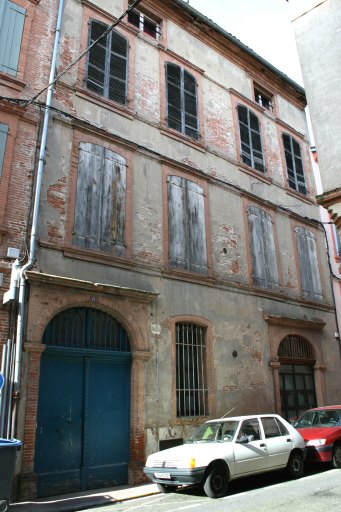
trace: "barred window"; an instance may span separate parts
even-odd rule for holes
[[[288,180],[289,187],[303,194],[307,194],[307,190],[306,186],[302,159],[300,146],[298,142],[291,136],[283,133],[282,136],[284,148],[286,164],[287,168]]]
[[[239,104],[237,107],[238,112],[239,128],[240,135],[241,157],[243,163],[261,172],[265,172],[260,126],[258,118],[253,112],[246,107]]]
[[[127,101],[128,46],[127,40],[115,30],[113,30],[107,34],[95,45],[90,50],[88,55],[86,85],[88,89],[100,95],[124,105]],[[89,42],[90,44],[104,33],[108,26],[98,21],[91,20],[89,30]]]
[[[168,127],[176,130],[192,138],[198,139],[199,137],[197,103],[197,83],[194,77],[185,70],[174,64],[166,63],[166,70],[167,96],[167,113]]]
[[[201,416],[207,414],[207,389],[206,366],[206,354],[205,335],[204,328],[195,324],[185,323],[176,323],[176,390],[177,412],[177,417]]]

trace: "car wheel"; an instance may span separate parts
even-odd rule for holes
[[[334,446],[332,458],[332,467],[335,468],[341,468],[341,444],[339,443],[338,443],[334,445]]]
[[[290,455],[289,460],[287,466],[287,472],[290,477],[294,479],[297,479],[302,477],[304,473],[304,464],[303,457],[300,452],[295,452]]]
[[[157,483],[157,487],[160,492],[165,493],[171,493],[176,491],[178,487],[177,485],[169,485],[165,484]]]
[[[213,465],[209,470],[203,485],[203,488],[206,495],[211,498],[219,498],[225,496],[227,492],[228,488],[228,477],[227,470],[221,465]]]

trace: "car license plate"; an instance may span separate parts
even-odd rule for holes
[[[155,478],[162,479],[171,479],[170,473],[161,473],[157,472],[155,473],[154,474]]]

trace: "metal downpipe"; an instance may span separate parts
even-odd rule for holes
[[[25,272],[33,267],[35,263],[36,257],[38,230],[38,224],[41,192],[44,166],[44,162],[46,150],[46,144],[50,113],[49,107],[51,106],[53,94],[53,85],[50,85],[47,91],[47,95],[43,126],[39,156],[35,194],[31,232],[29,257],[27,262],[20,270],[19,285],[19,297],[18,301],[19,305],[17,323],[16,344],[13,383],[13,400],[14,402],[12,414],[11,429],[11,437],[15,435],[18,404],[20,396],[21,372],[24,327],[26,310],[25,300],[26,296],[26,279]],[[64,0],[59,0],[59,4],[53,53],[50,72],[49,83],[51,84],[54,79],[58,54],[59,42]]]

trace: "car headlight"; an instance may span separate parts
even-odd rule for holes
[[[306,446],[320,446],[325,444],[326,443],[326,439],[313,439],[315,440],[310,440],[306,442]]]

